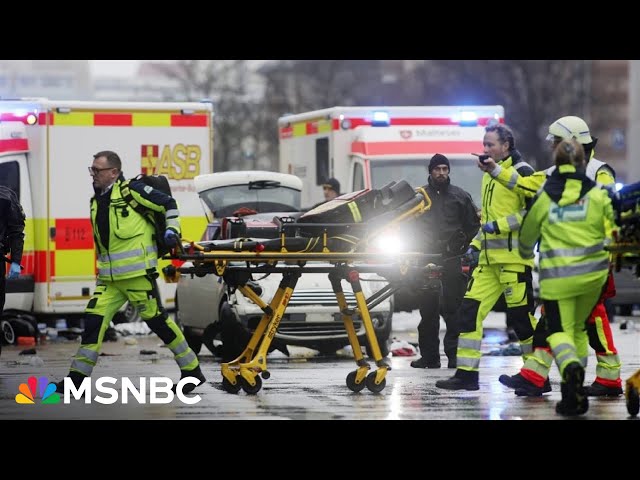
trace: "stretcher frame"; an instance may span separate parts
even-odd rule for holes
[[[279,236],[275,252],[264,247],[268,242],[248,239],[218,240],[206,242],[191,242],[178,248],[165,258],[193,262],[191,267],[164,267],[163,272],[167,281],[176,281],[180,273],[202,276],[212,274],[223,277],[228,288],[235,288],[264,312],[244,351],[235,359],[221,365],[223,390],[230,393],[238,393],[241,388],[248,394],[256,394],[262,388],[262,380],[270,377],[266,359],[269,347],[274,338],[300,276],[305,273],[327,273],[335,295],[357,368],[346,376],[347,387],[355,393],[367,388],[377,394],[386,387],[386,374],[392,368],[382,356],[369,311],[403,287],[440,288],[440,268],[436,263],[442,255],[412,252],[395,254],[393,259],[382,259],[381,253],[366,252],[371,243],[379,235],[403,222],[423,214],[431,208],[431,200],[424,188],[417,188],[415,198],[393,211],[381,215],[385,221],[349,224],[303,224],[286,217],[276,222]],[[267,304],[254,290],[250,282],[253,273],[282,273],[282,279],[272,299]],[[287,235],[301,228],[317,229],[320,233],[313,246],[321,251],[290,251],[288,245],[301,238]],[[331,237],[329,231],[337,227],[359,234],[349,252],[331,251],[329,247]],[[360,273],[375,273],[385,278],[389,283],[368,298],[364,295],[360,281]],[[353,321],[355,313],[361,317],[376,369],[372,371],[362,352]],[[349,307],[342,287],[342,280],[350,282],[356,301],[356,307]],[[313,265],[319,262],[330,265]]]
[[[640,200],[638,203],[624,214],[622,211],[617,211],[617,224],[622,227],[614,233],[614,242],[606,246],[605,249],[610,252],[615,271],[620,271],[622,267],[635,268],[635,275],[640,278]],[[634,374],[625,381],[625,398],[628,413],[632,416],[637,416],[640,411],[640,370],[637,370]]]

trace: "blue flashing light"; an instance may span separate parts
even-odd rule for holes
[[[459,115],[459,126],[478,126],[478,117],[476,113],[472,111],[461,111]]]
[[[624,184],[619,182],[615,184],[615,189],[616,191],[620,191],[624,186]]]
[[[372,123],[371,121],[372,126],[389,126],[390,124],[390,120],[389,113],[384,111],[375,111],[373,112]]]

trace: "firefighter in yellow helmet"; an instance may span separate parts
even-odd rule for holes
[[[621,362],[613,341],[613,336],[604,301],[615,295],[615,287],[611,273],[608,279],[608,287],[602,294],[591,315],[587,324],[589,343],[596,353],[597,361],[595,381],[587,389],[588,396],[618,396],[622,394],[622,382],[620,376]],[[582,118],[575,116],[564,116],[550,124],[547,138],[554,149],[563,139],[574,139],[583,147],[586,161],[585,175],[593,181],[606,187],[615,184],[615,171],[607,164],[595,158],[594,149],[598,139],[592,136],[588,126]],[[519,373],[511,376],[502,374],[498,380],[506,386],[515,389],[516,395],[529,396],[538,396],[551,390],[548,380],[548,375],[552,360],[551,352],[546,341],[545,321],[537,324],[533,342],[534,352],[527,360]],[[542,186],[555,169],[555,165],[543,171],[538,171],[529,176],[521,176],[512,169],[506,169],[489,160],[478,166],[507,187],[532,197]]]
[[[562,399],[556,406],[556,412],[563,415],[583,415],[588,409],[587,393],[583,385],[586,363],[588,339],[585,326],[606,285],[609,272],[609,255],[604,249],[604,243],[608,240],[614,220],[612,205],[608,193],[585,175],[586,162],[582,146],[573,138],[559,142],[554,152],[554,160],[557,167],[551,174],[523,219],[519,237],[519,252],[524,259],[533,258],[535,245],[539,242],[540,260],[540,296],[544,303],[546,321],[549,334],[547,339],[562,378],[561,391]]]
[[[525,196],[521,193],[505,187],[494,180],[488,173],[482,179],[482,201],[481,220],[484,226],[471,243],[471,247],[480,251],[478,265],[474,270],[459,311],[459,336],[457,352],[457,369],[453,377],[436,382],[436,387],[451,390],[479,390],[479,372],[483,327],[482,323],[498,299],[504,294],[508,311],[512,321],[514,330],[520,341],[525,362],[532,352],[533,335],[536,322],[534,315],[532,276],[533,259],[522,259],[518,252],[518,228],[522,219],[520,212],[525,208]],[[510,128],[503,124],[486,126],[483,141],[484,153],[506,168],[514,167],[524,175],[531,174],[533,170],[521,157],[515,146],[514,136]],[[504,217],[508,218],[506,224],[495,225],[494,221]]]

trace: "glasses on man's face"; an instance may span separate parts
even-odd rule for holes
[[[115,168],[115,167],[98,168],[96,167],[90,166],[92,167],[88,167],[88,168],[90,175],[96,175],[100,173],[101,171],[108,170]]]

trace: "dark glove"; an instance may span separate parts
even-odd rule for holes
[[[494,222],[490,222],[486,223],[482,226],[482,231],[485,233],[492,234],[496,234],[500,233],[496,223],[494,220]]]
[[[467,251],[462,257],[463,262],[469,265],[469,267],[474,268],[478,265],[480,252],[476,247],[471,246]]]
[[[176,247],[180,239],[179,238],[178,234],[172,229],[168,229],[165,231],[164,238],[165,243],[169,248],[173,248]]]
[[[8,275],[9,280],[10,279],[14,279],[18,278],[21,272],[21,266],[17,263],[12,261]]]

